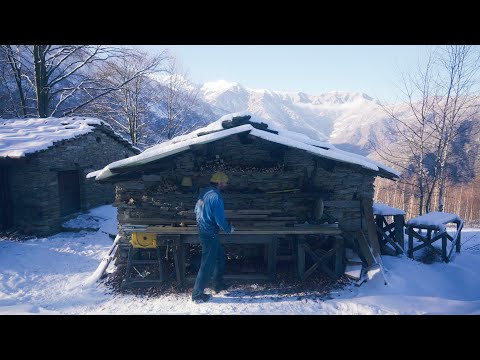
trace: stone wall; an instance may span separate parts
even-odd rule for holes
[[[96,129],[90,133],[77,138],[58,142],[51,148],[27,156],[25,160],[16,166],[11,167],[10,179],[13,208],[14,226],[21,228],[25,232],[40,235],[47,235],[60,230],[61,225],[65,218],[60,214],[60,206],[58,180],[58,171],[75,170],[79,171],[80,193],[80,205],[82,210],[105,204],[111,204],[114,199],[114,186],[110,184],[99,184],[93,179],[85,179],[87,173],[100,169],[112,162],[131,156],[135,154],[124,142],[120,142],[100,129]]]

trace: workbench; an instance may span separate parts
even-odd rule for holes
[[[254,244],[265,245],[267,264],[267,274],[239,274],[225,275],[225,279],[273,280],[276,276],[278,237],[290,236],[296,239],[296,259],[298,276],[303,280],[309,276],[318,268],[322,269],[332,276],[339,277],[343,272],[344,247],[340,229],[335,225],[301,225],[288,227],[281,226],[235,227],[235,231],[229,235],[220,230],[219,236],[221,244]],[[123,225],[122,230],[127,233],[137,232],[151,234],[156,234],[157,246],[170,246],[173,251],[176,278],[179,285],[184,285],[186,278],[185,274],[186,268],[186,254],[189,246],[193,244],[200,244],[197,226],[182,227],[162,226],[141,226],[137,225],[131,226]],[[335,243],[330,251],[313,250],[307,238],[308,235],[322,235],[329,236],[335,239]],[[335,255],[335,271],[329,270],[325,262]],[[313,265],[306,269],[305,268],[307,254],[313,261]]]

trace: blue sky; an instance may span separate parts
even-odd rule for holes
[[[330,91],[356,91],[363,92],[379,100],[392,101],[399,97],[396,87],[400,79],[401,72],[412,71],[425,55],[428,47],[415,45],[270,45],[156,45],[154,46],[140,46],[154,53],[162,49],[169,48],[179,59],[184,69],[188,71],[191,80],[200,83],[222,79],[240,83],[245,86],[255,88],[265,88],[282,91],[301,91],[311,94],[318,94]]]

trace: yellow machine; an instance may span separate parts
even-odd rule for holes
[[[130,242],[134,248],[155,248],[157,247],[156,234],[145,233],[139,232],[133,232],[132,234],[132,238]]]

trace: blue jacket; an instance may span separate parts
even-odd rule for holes
[[[224,211],[224,203],[223,198],[218,189],[212,186],[205,189],[200,195],[196,204],[195,210],[197,225],[201,234],[217,234],[221,227],[226,233],[230,233],[232,229],[230,224],[226,222]]]

